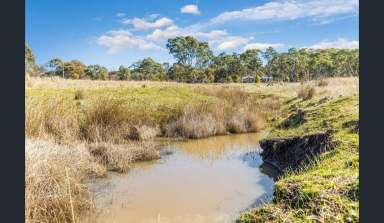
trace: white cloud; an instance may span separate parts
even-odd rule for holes
[[[187,5],[186,5],[180,9],[180,12],[183,13],[188,14],[199,15],[200,13],[200,12],[197,5],[191,4]]]
[[[309,1],[301,0],[296,1],[294,0],[281,0],[283,1],[269,2],[257,7],[249,8],[237,11],[230,11],[222,13],[210,20],[211,24],[223,23],[236,20],[251,21],[276,21],[293,20],[303,18],[311,18],[316,21],[320,22],[324,19],[333,16],[350,13],[358,13],[358,9],[359,5],[358,0],[307,0]]]
[[[147,39],[154,41],[164,41],[170,38],[173,38],[177,36],[193,36],[197,38],[201,38],[205,40],[212,40],[221,38],[228,35],[226,31],[220,30],[214,30],[207,32],[198,31],[192,27],[190,27],[182,28],[175,25],[173,25],[163,29],[157,29],[152,32],[152,33],[147,35]]]
[[[359,41],[350,41],[346,39],[342,38],[338,38],[337,40],[333,41],[324,40],[311,46],[304,48],[321,49],[333,48],[342,49],[346,48],[349,49],[354,49],[359,48]]]
[[[122,12],[119,12],[115,14],[117,15],[115,16],[120,17],[124,17],[126,14]]]
[[[264,50],[268,48],[268,47],[279,48],[283,46],[284,46],[284,44],[278,43],[250,43],[246,45],[245,45],[243,49],[243,51],[250,49],[255,49]]]
[[[218,50],[225,50],[234,49],[239,47],[243,45],[248,43],[249,41],[249,39],[243,37],[237,36],[233,36],[235,37],[229,37],[222,41],[220,43],[217,47]]]
[[[97,43],[100,45],[105,46],[109,48],[108,52],[112,54],[120,51],[125,48],[136,48],[144,50],[153,49],[160,49],[162,48],[158,46],[153,43],[148,41],[143,38],[137,37],[138,36],[133,36],[129,31],[125,30],[112,30],[97,38]]]
[[[148,21],[144,19],[138,18],[128,19],[124,19],[121,21],[122,23],[127,25],[129,24],[133,25],[133,27],[139,30],[156,29],[157,29],[170,26],[173,25],[173,20],[170,19],[165,17],[163,17],[154,21]]]

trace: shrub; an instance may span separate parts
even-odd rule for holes
[[[298,97],[303,99],[304,100],[312,99],[316,93],[316,91],[314,87],[310,86],[304,86],[306,87],[302,87],[298,92]]]

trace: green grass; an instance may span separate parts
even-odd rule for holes
[[[279,126],[283,119],[277,120],[267,138],[300,136],[332,130],[332,139],[335,149],[322,154],[312,164],[302,167],[299,171],[286,173],[276,182],[273,201],[259,208],[250,210],[241,215],[237,222],[355,222],[359,222],[359,199],[358,195],[359,179],[359,137],[354,127],[344,124],[358,120],[358,96],[338,97],[327,100],[320,98],[309,100],[291,99],[286,101],[283,109],[286,118],[300,109],[305,113],[305,122],[283,128]]]
[[[47,80],[34,80],[30,87],[26,87],[26,138],[49,138],[53,136],[59,143],[66,140],[72,142],[80,139],[81,130],[85,127],[116,136],[125,131],[125,122],[137,126],[155,125],[160,126],[182,118],[186,108],[191,107],[193,112],[207,102],[219,106],[215,114],[226,104],[225,110],[229,109],[232,116],[242,107],[250,109],[243,113],[260,113],[266,121],[269,128],[266,138],[300,136],[332,130],[332,137],[335,149],[323,154],[311,164],[295,172],[287,173],[276,182],[274,201],[256,209],[250,210],[240,216],[238,222],[358,222],[359,202],[358,192],[359,180],[358,174],[359,162],[359,137],[354,124],[358,119],[358,78],[336,78],[328,80],[329,84],[324,87],[315,86],[317,92],[312,99],[304,100],[297,98],[297,92],[301,87],[300,83],[287,83],[271,86],[260,84],[191,85],[185,84],[145,82],[82,81],[62,80],[53,81]],[[240,88],[246,90],[246,100],[241,99],[244,95],[238,90],[222,91],[231,87]],[[299,110],[304,112],[303,119],[295,115]],[[281,125],[288,117],[293,117],[287,124]],[[196,122],[196,130],[200,129],[202,123]],[[222,120],[227,121],[227,116],[223,115]],[[75,97],[81,90],[81,97]],[[91,116],[94,122],[88,122]],[[100,107],[104,111],[98,113]]]

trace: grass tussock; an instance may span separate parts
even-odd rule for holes
[[[226,133],[226,129],[225,125],[222,120],[224,113],[222,107],[213,105],[208,103],[202,103],[198,105],[191,105],[186,107],[183,112],[181,116],[174,121],[172,121],[164,126],[164,135],[167,137],[197,138],[201,138],[215,135],[224,134]]]
[[[42,100],[34,99],[27,99],[27,102],[25,114],[26,117],[25,122],[25,133],[27,138],[40,138],[45,139],[54,138],[56,141],[65,142],[76,140],[79,134],[79,119],[77,109],[73,104],[69,103],[62,98],[58,97],[53,97]]]
[[[85,98],[85,95],[83,90],[81,89],[77,89],[75,92],[74,99],[77,100],[81,100]]]
[[[302,87],[301,88],[298,92],[297,94],[299,98],[304,99],[302,100],[307,100],[311,99],[315,96],[316,92],[316,89],[312,86],[308,86],[310,85]]]
[[[201,138],[216,135],[220,135],[230,133],[235,133],[256,132],[261,130],[264,126],[264,119],[257,111],[253,110],[247,105],[245,105],[234,107],[230,104],[220,101],[213,104],[209,103],[203,103],[186,107],[180,117],[174,121],[172,121],[165,126],[164,130],[165,136],[170,137],[195,138]]]
[[[97,162],[106,167],[109,171],[125,172],[129,169],[131,164],[138,161],[146,161],[160,158],[159,151],[156,149],[154,144],[150,142],[140,142],[140,143],[118,144],[110,144],[106,143],[94,144],[89,145],[89,151],[91,155],[95,158]]]
[[[82,215],[88,211],[92,211],[93,206],[89,192],[85,180],[91,176],[101,176],[106,174],[106,169],[94,162],[91,156],[83,145],[78,145],[75,147],[61,146],[51,142],[38,140],[27,140],[25,151],[25,214],[26,222],[78,222]]]
[[[329,82],[327,79],[322,79],[318,81],[317,86],[322,87],[328,86]]]

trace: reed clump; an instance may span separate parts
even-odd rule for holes
[[[84,213],[94,210],[90,194],[85,180],[92,176],[102,176],[106,174],[106,169],[102,166],[94,162],[93,159],[83,144],[79,144],[73,147],[55,144],[54,142],[38,140],[26,140],[25,157],[25,216],[26,222],[74,222],[79,220]]]
[[[156,148],[154,143],[150,142],[131,142],[124,144],[102,143],[92,144],[88,146],[90,153],[96,160],[100,164],[106,167],[109,171],[125,172],[128,170],[133,162],[142,161],[147,161],[160,158],[159,152]]]
[[[302,100],[307,100],[311,99],[315,96],[316,92],[316,91],[315,87],[311,86],[304,86],[306,87],[301,87],[301,88],[298,92],[297,94],[299,98],[304,99]]]

